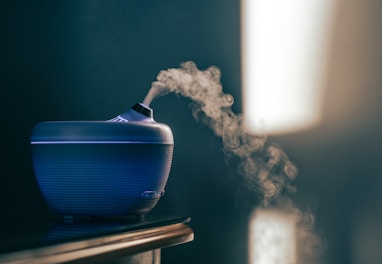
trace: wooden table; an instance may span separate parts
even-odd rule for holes
[[[167,247],[193,241],[193,230],[187,225],[190,221],[190,217],[158,216],[147,216],[146,219],[137,219],[133,217],[101,219],[85,219],[67,222],[59,220],[47,221],[36,219],[18,219],[2,223],[0,230],[0,263],[18,264],[27,263],[43,264],[48,263],[124,263],[135,264],[139,263],[148,264],[160,264],[161,249]]]

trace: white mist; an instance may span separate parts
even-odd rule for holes
[[[225,154],[229,157],[234,156],[240,161],[237,170],[237,176],[242,178],[250,190],[257,194],[261,197],[260,206],[267,209],[271,208],[276,211],[256,211],[255,216],[251,218],[251,225],[249,250],[257,252],[251,264],[296,263],[297,259],[299,263],[316,263],[312,261],[318,256],[316,249],[320,247],[321,242],[314,230],[314,215],[310,212],[304,212],[298,208],[288,196],[297,190],[293,184],[297,176],[297,169],[279,145],[266,142],[267,137],[263,134],[250,133],[245,127],[242,115],[233,113],[231,107],[235,99],[230,95],[224,93],[220,80],[220,70],[213,66],[205,70],[199,70],[195,64],[189,61],[181,64],[181,68],[171,68],[160,72],[143,102],[147,106],[157,97],[169,93],[176,93],[193,100],[193,115],[196,120],[208,126],[222,141]],[[260,250],[257,246],[266,245],[270,239],[268,255],[259,255]],[[253,207],[258,206],[259,201],[257,199],[253,201]],[[271,262],[281,260],[285,262]],[[296,245],[305,245],[300,248]],[[262,235],[263,230],[266,234]]]

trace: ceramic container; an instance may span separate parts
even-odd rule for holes
[[[174,142],[171,130],[167,125],[156,122],[153,118],[151,108],[142,104],[136,104],[126,112],[108,121],[50,121],[37,124],[32,131],[31,140],[33,164],[36,178],[42,193],[50,207],[59,214],[70,216],[103,216],[144,215],[153,208],[164,193],[166,183],[169,175],[172,159]]]

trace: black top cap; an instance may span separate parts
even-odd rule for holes
[[[152,109],[142,104],[138,103],[134,104],[136,105],[133,105],[132,109],[133,109],[138,112],[148,117],[153,118],[153,113]]]

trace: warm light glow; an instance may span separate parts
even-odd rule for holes
[[[316,124],[321,118],[321,102],[327,43],[331,14],[335,0],[290,0],[286,1],[266,0],[241,0],[242,33],[242,57],[244,112],[247,127],[255,132],[276,133],[300,129]]]
[[[291,215],[286,214],[275,210],[265,209],[257,209],[251,218],[249,229],[249,264],[297,264],[297,259],[296,234],[295,218]]]

